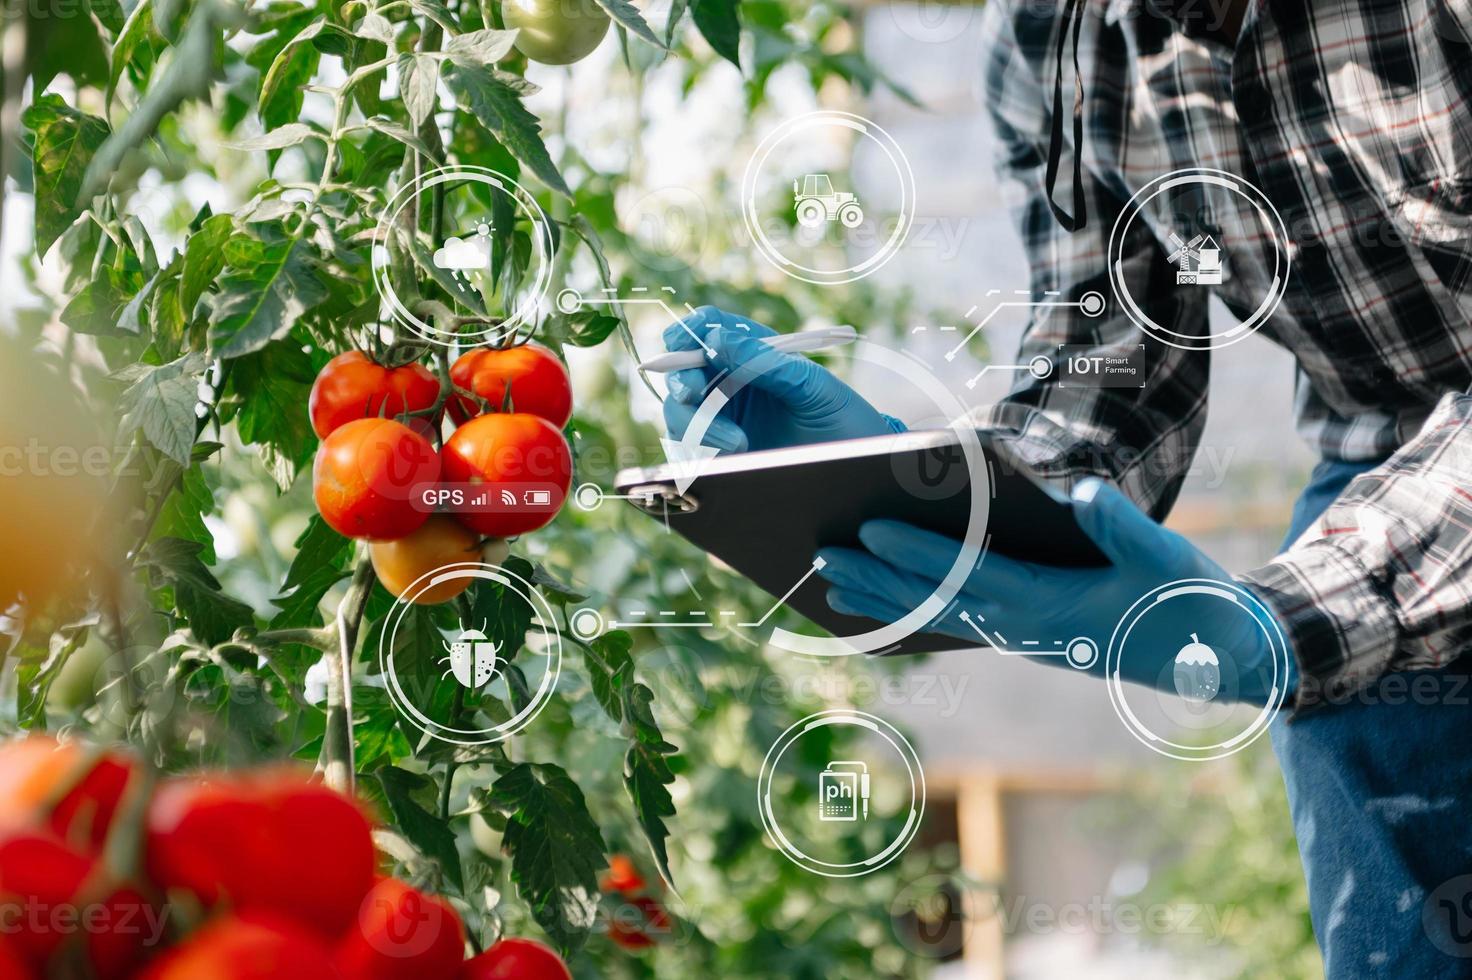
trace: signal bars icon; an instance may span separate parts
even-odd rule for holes
[[[483,489],[467,499],[465,505],[472,509],[486,510],[499,509],[510,509],[524,507],[551,507],[553,500],[553,492],[546,489],[528,489],[519,495],[515,490],[505,487],[493,489],[489,488]],[[492,504],[492,492],[496,494],[497,505]]]

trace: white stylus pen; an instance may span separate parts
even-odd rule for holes
[[[761,338],[761,342],[777,350],[790,353],[808,352],[839,346],[852,342],[858,337],[854,326],[840,325]],[[662,373],[707,366],[708,360],[705,348],[697,350],[669,352],[651,358],[638,365],[640,370]]]

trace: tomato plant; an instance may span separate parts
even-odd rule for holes
[[[855,887],[809,878],[770,849],[751,801],[764,746],[815,702],[753,695],[790,684],[797,668],[728,630],[683,633],[678,641],[617,628],[589,637],[570,628],[581,605],[638,605],[691,617],[706,608],[766,610],[767,600],[631,508],[563,506],[575,484],[611,489],[617,465],[661,461],[638,345],[658,324],[593,300],[566,311],[563,290],[593,298],[638,290],[740,308],[780,329],[870,317],[900,321],[904,301],[873,290],[776,289],[720,221],[680,248],[646,234],[652,191],[640,148],[657,84],[678,103],[710,88],[724,94],[729,144],[707,158],[741,160],[777,73],[824,94],[886,85],[855,46],[857,15],[840,5],[764,0],[485,0],[124,0],[84,0],[82,17],[30,9],[6,22],[7,48],[27,51],[18,76],[7,67],[0,173],[11,175],[3,228],[19,194],[30,218],[23,278],[30,308],[0,327],[0,465],[24,464],[0,478],[0,622],[5,734],[64,730],[86,741],[11,744],[15,766],[0,763],[0,828],[21,855],[46,851],[56,898],[76,901],[66,868],[104,884],[98,903],[142,881],[148,899],[190,904],[141,973],[148,978],[298,976],[379,970],[379,953],[437,919],[423,955],[444,958],[462,937],[466,978],[919,975],[888,928],[889,872]],[[425,684],[439,682],[448,645],[473,631],[499,651],[497,683],[443,694],[445,718],[488,727],[525,709],[534,647],[554,636],[564,656],[555,694],[535,722],[505,741],[462,746],[428,736],[395,707],[381,664],[390,652]],[[553,494],[541,509],[487,510],[412,500],[414,487],[438,482]],[[505,577],[446,586],[405,612],[394,601],[424,571],[467,555],[502,567]],[[0,937],[0,977],[61,975],[44,936]],[[499,175],[412,190],[441,166]],[[608,920],[630,898],[644,919],[628,936]],[[319,781],[306,786],[281,774],[286,759],[314,766]],[[615,861],[616,896],[599,891],[610,853]],[[837,665],[833,675],[868,678],[869,665]]]

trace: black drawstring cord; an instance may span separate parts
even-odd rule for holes
[[[1073,232],[1083,228],[1087,221],[1087,215],[1081,163],[1083,135],[1083,88],[1078,59],[1079,38],[1084,14],[1084,0],[1066,0],[1061,27],[1058,36],[1054,99],[1052,108],[1051,131],[1045,179],[1047,200],[1054,217],[1066,231]],[[1055,202],[1054,193],[1063,146],[1063,121],[1061,109],[1064,67],[1063,58],[1065,45],[1070,27],[1072,31],[1072,53],[1075,76],[1075,88],[1073,110],[1073,215],[1068,213]]]

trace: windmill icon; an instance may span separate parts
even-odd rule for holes
[[[1178,285],[1216,285],[1222,283],[1221,249],[1215,239],[1209,235],[1197,235],[1185,242],[1180,236],[1172,232],[1169,237],[1171,245],[1175,250],[1167,257],[1167,261],[1178,266],[1176,278]]]

